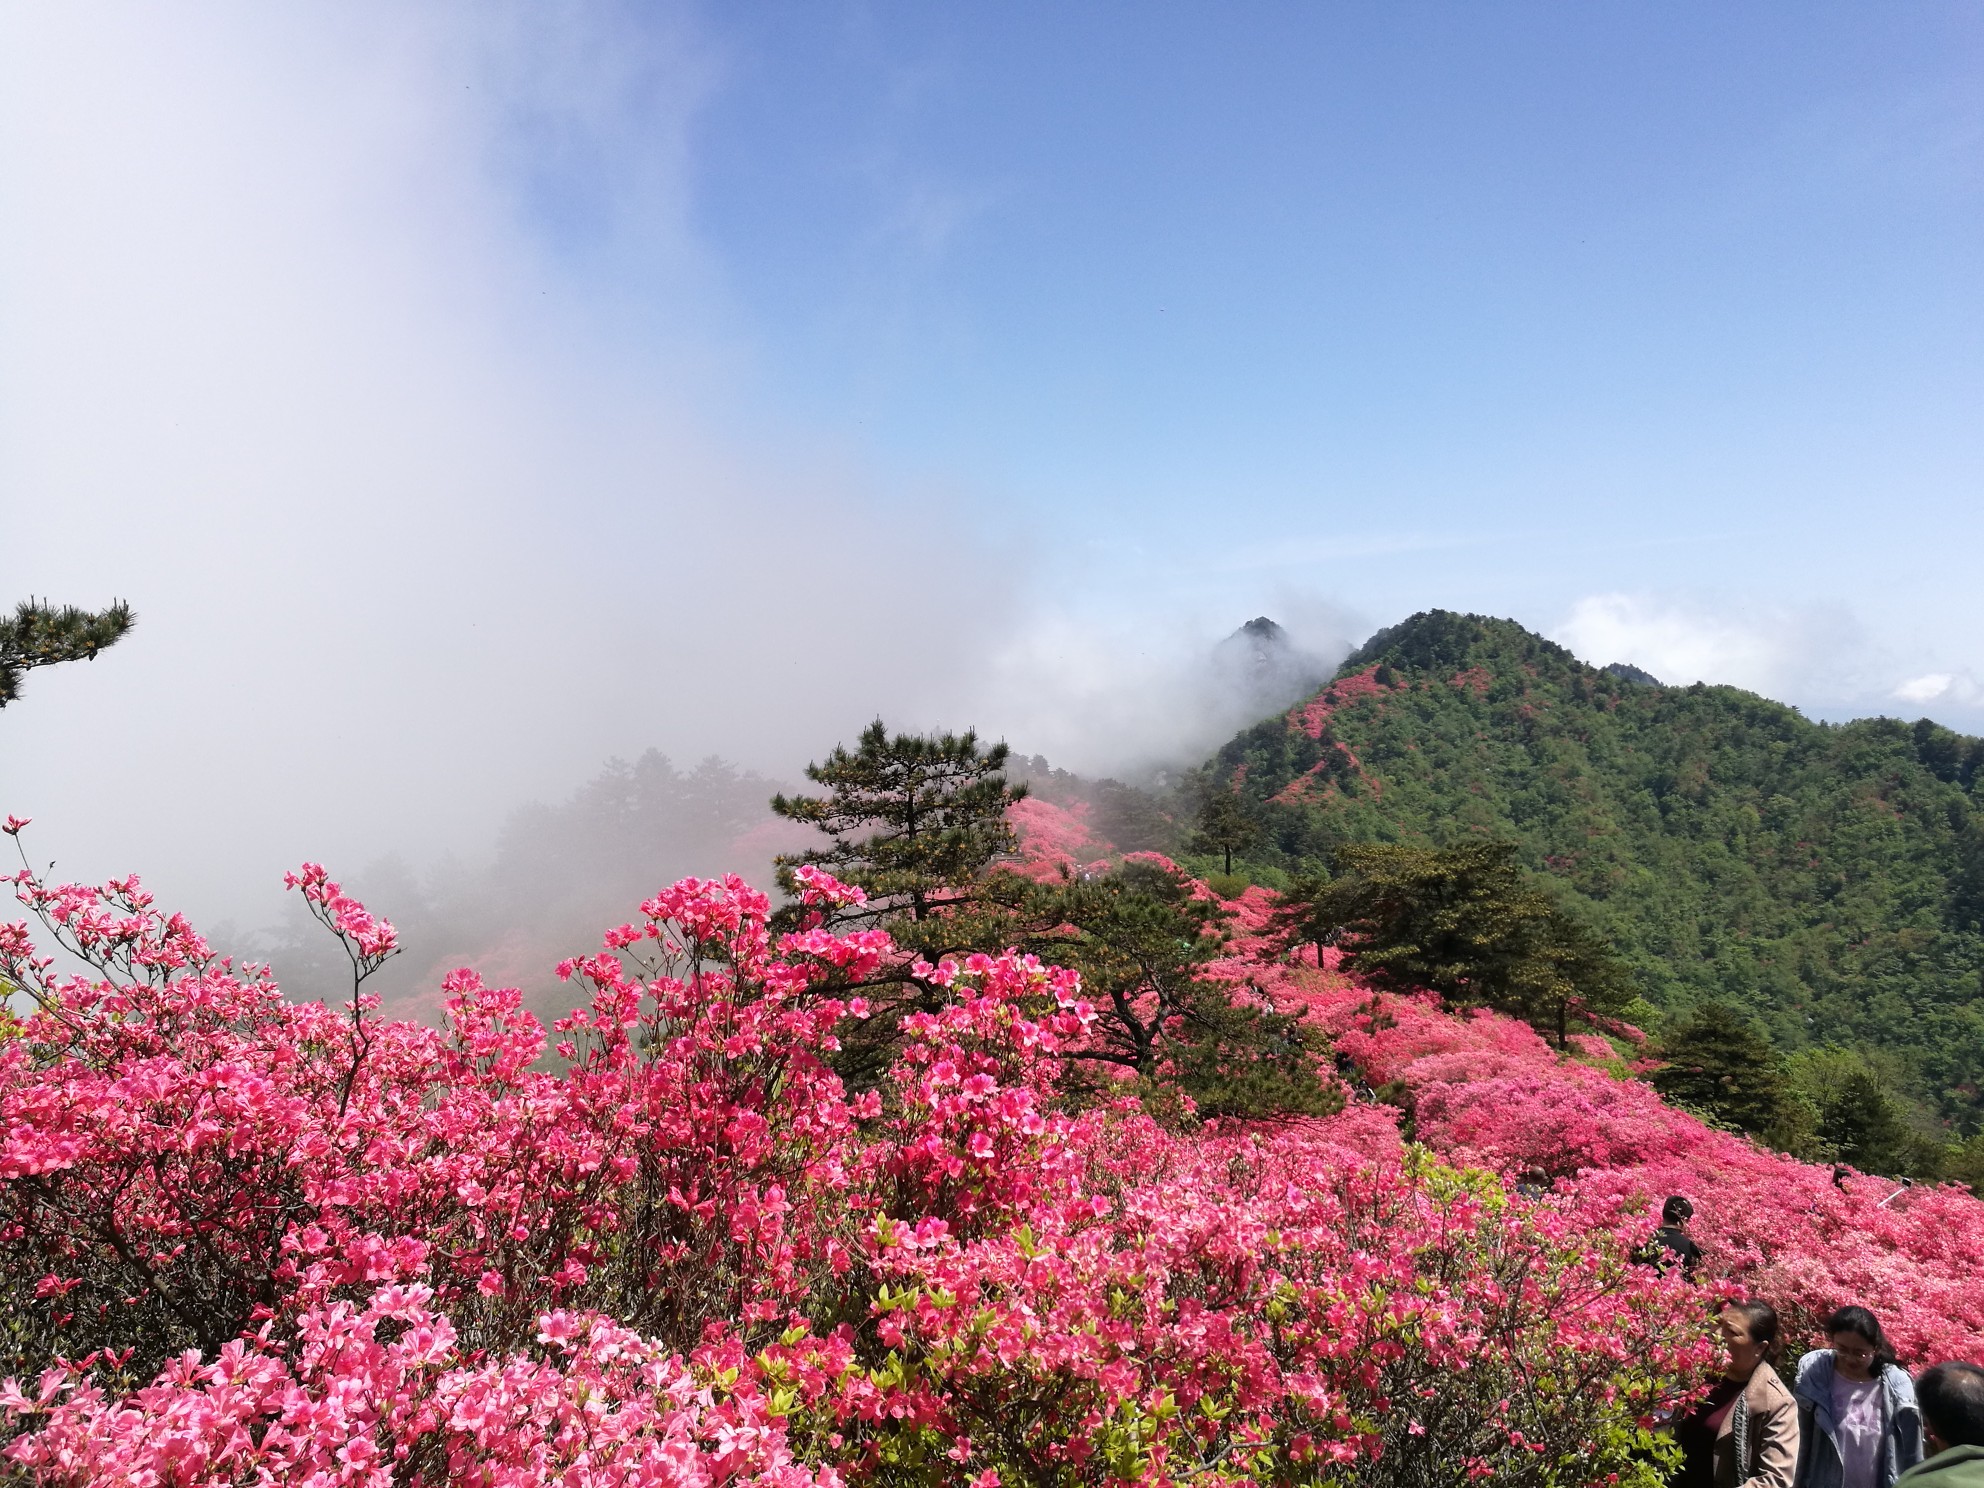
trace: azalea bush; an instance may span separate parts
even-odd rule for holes
[[[1024,956],[912,963],[881,930],[771,932],[767,899],[739,880],[683,880],[561,970],[585,1002],[547,1031],[511,992],[454,972],[439,1028],[386,1019],[362,982],[397,946],[393,928],[308,866],[292,882],[352,959],[354,990],[344,1006],[286,1002],[266,969],[231,965],[130,878],[95,889],[14,876],[30,920],[0,929],[0,973],[32,1002],[0,1045],[0,1399],[13,1469],[46,1483],[975,1484],[1458,1482],[1489,1476],[1532,1484],[1655,1481],[1658,1455],[1643,1426],[1690,1387],[1708,1355],[1703,1298],[1680,1281],[1627,1263],[1612,1198],[1512,1195],[1493,1174],[1412,1149],[1368,1105],[1271,1128],[1160,1126],[1134,1101],[1064,1101],[1062,1072],[1098,1033],[1076,976]],[[880,1085],[851,1096],[825,1059],[868,1009],[836,992],[895,958],[929,990]],[[804,867],[794,887],[822,915],[860,892]]]
[[[1099,1197],[1036,1207],[1025,1227],[902,1262],[911,1288],[888,1293],[885,1335],[947,1401],[941,1428],[923,1435],[924,1451],[963,1440],[1009,1482],[1180,1481],[1453,1483],[1483,1476],[1532,1483],[1657,1482],[1645,1420],[1706,1360],[1701,1299],[1628,1266],[1565,1208],[1513,1204],[1491,1178],[1400,1154],[1379,1162],[1339,1145],[1327,1122],[1305,1136],[1247,1134],[1184,1144],[1133,1118],[1112,1129],[1102,1150],[1151,1171],[1103,1212]]]
[[[1666,1105],[1651,1087],[1613,1059],[1567,1060],[1522,1023],[1485,1012],[1454,1015],[1429,996],[1378,995],[1326,971],[1293,971],[1311,1016],[1331,1029],[1347,1062],[1408,1112],[1414,1136],[1454,1161],[1479,1164],[1580,1199],[1616,1202],[1620,1225],[1649,1232],[1664,1196],[1684,1194],[1695,1204],[1694,1235],[1704,1249],[1708,1273],[1771,1300],[1790,1317],[1795,1346],[1816,1345],[1818,1321],[1849,1302],[1871,1307],[1913,1364],[1984,1355],[1984,1205],[1959,1185],[1907,1187],[1890,1179],[1795,1160]]]
[[[1692,1232],[1705,1251],[1704,1282],[1770,1299],[1786,1317],[1791,1351],[1822,1344],[1820,1322],[1840,1306],[1854,1302],[1874,1309],[1912,1367],[1984,1354],[1984,1202],[1957,1184],[1911,1186],[1849,1169],[1801,1162],[1666,1104],[1646,1080],[1645,1035],[1622,1022],[1609,1024],[1610,1039],[1586,1036],[1560,1052],[1524,1022],[1483,1009],[1455,1010],[1433,994],[1382,994],[1348,973],[1336,948],[1290,947],[1278,932],[1276,895],[1254,887],[1227,904],[1236,933],[1216,973],[1284,1012],[1298,1012],[1332,1042],[1339,1067],[1359,1093],[1362,1120],[1392,1123],[1450,1163],[1487,1168],[1514,1184],[1575,1208],[1587,1224],[1637,1244],[1649,1237],[1664,1197],[1682,1193],[1696,1205]]]

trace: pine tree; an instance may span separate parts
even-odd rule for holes
[[[1109,873],[1043,885],[997,865],[1018,847],[1004,815],[1026,788],[1006,781],[1007,746],[981,748],[974,733],[928,737],[889,734],[879,719],[863,732],[854,751],[840,747],[806,774],[828,790],[822,796],[774,797],[774,813],[819,827],[831,845],[778,859],[781,885],[793,893],[797,867],[815,863],[867,892],[867,905],[835,915],[838,922],[883,925],[903,949],[927,957],[1018,948],[1081,972],[1086,996],[1098,1009],[1098,1038],[1075,1058],[1124,1069],[1164,1090],[1184,1092],[1205,1115],[1322,1114],[1340,1104],[1340,1093],[1320,1080],[1297,1019],[1243,1002],[1201,974],[1225,944],[1223,911],[1193,894],[1185,876],[1148,862],[1130,862]],[[846,1030],[832,1062],[853,1089],[869,1087],[885,1066],[905,1014],[934,1007],[939,994],[895,965],[864,981],[872,1015]],[[802,918],[796,906],[783,912],[788,924]]]
[[[811,863],[866,891],[867,906],[839,913],[838,921],[920,924],[973,901],[979,876],[992,861],[1017,849],[1005,812],[1026,794],[1026,786],[1009,784],[1003,773],[1010,751],[1004,742],[982,749],[974,731],[936,736],[890,735],[879,718],[864,731],[854,752],[838,745],[825,762],[807,766],[808,778],[828,788],[827,796],[775,796],[769,804],[777,815],[817,827],[831,839],[831,845],[777,858],[780,886],[794,893],[793,869]]]
[[[1511,843],[1472,843],[1444,849],[1368,843],[1343,845],[1336,852],[1337,877],[1300,881],[1277,914],[1278,930],[1292,944],[1340,945],[1348,967],[1376,988],[1392,991],[1433,990],[1455,1005],[1486,1005],[1553,1030],[1561,1046],[1572,1018],[1615,1017],[1632,1001],[1635,991],[1622,963],[1606,942],[1566,912],[1522,872]]]
[[[1938,1178],[1950,1156],[1941,1143],[1917,1130],[1910,1120],[1909,1105],[1895,1087],[1901,1072],[1895,1061],[1852,1049],[1826,1047],[1798,1052],[1787,1063],[1793,1086],[1812,1110],[1818,1151],[1824,1158],[1848,1163],[1862,1171],[1896,1177]]]
[[[119,600],[102,612],[88,612],[69,605],[56,610],[40,600],[21,601],[11,619],[0,619],[0,708],[17,699],[23,674],[30,669],[81,659],[89,660],[124,636],[136,620],[128,604]]]
[[[1147,861],[1130,861],[1109,872],[1053,884],[1036,884],[1012,874],[999,875],[988,890],[1012,911],[1008,943],[1081,973],[1085,997],[1097,1008],[1097,1039],[1077,1057],[1122,1068],[1161,1088],[1172,1087],[1191,1097],[1201,1116],[1261,1116],[1329,1113],[1341,1105],[1341,1092],[1321,1081],[1298,1019],[1234,997],[1232,989],[1205,976],[1208,964],[1225,952],[1229,914],[1215,901],[1193,897],[1191,880],[1176,871]]]
[[[1835,1149],[1839,1159],[1865,1171],[1897,1176],[1913,1176],[1919,1158],[1915,1133],[1910,1129],[1899,1106],[1882,1087],[1871,1070],[1863,1068],[1853,1071],[1820,1107],[1819,1136]]]
[[[1656,1052],[1666,1065],[1651,1076],[1651,1083],[1665,1098],[1724,1125],[1783,1144],[1782,1133],[1795,1123],[1794,1099],[1781,1059],[1761,1031],[1729,1006],[1710,1002],[1697,1008],[1691,1017],[1660,1042]]]
[[[1208,790],[1197,817],[1194,831],[1187,844],[1191,852],[1222,855],[1224,873],[1231,875],[1234,853],[1244,851],[1256,842],[1262,833],[1260,825],[1235,790],[1214,786]]]
[[[837,745],[825,761],[807,766],[807,777],[828,789],[823,796],[773,796],[770,807],[778,816],[816,826],[830,845],[776,858],[778,882],[794,900],[775,916],[774,925],[792,929],[813,913],[799,904],[795,869],[814,864],[866,892],[865,905],[830,912],[836,926],[883,926],[903,951],[935,961],[947,954],[1002,949],[1014,941],[1009,908],[982,899],[986,867],[1018,847],[1004,813],[1028,792],[1004,777],[1010,749],[1003,743],[981,748],[974,730],[960,735],[890,735],[879,718],[862,732],[854,751]],[[873,1008],[870,1017],[847,1028],[831,1062],[852,1089],[872,1088],[892,1059],[905,1015],[936,1010],[941,994],[909,976],[907,955],[857,985]]]
[[[1557,1047],[1566,1047],[1571,1017],[1617,1018],[1638,996],[1627,967],[1608,942],[1583,923],[1563,912],[1545,895],[1537,894],[1530,902],[1541,906],[1526,928],[1527,952],[1513,962],[1504,1006],[1538,1027],[1554,1022]]]
[[[1015,906],[1023,927],[1023,948],[1082,973],[1084,994],[1097,1008],[1102,1036],[1092,1058],[1122,1066],[1147,1077],[1155,1074],[1168,1026],[1192,1013],[1205,988],[1199,973],[1221,952],[1226,940],[1223,918],[1216,905],[1189,897],[1189,883],[1180,875],[1147,862],[1133,862],[1107,873],[1042,886],[1012,879],[1025,895]]]
[[[1944,1164],[1944,1176],[1949,1180],[1967,1185],[1980,1197],[1984,1197],[1984,1133],[1977,1133],[1947,1149]]]

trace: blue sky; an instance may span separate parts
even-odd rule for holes
[[[1431,605],[1510,615],[1601,661],[1755,688],[1829,718],[1886,710],[1984,731],[1984,275],[1984,13],[1973,6],[293,5],[217,2],[181,13],[87,3],[0,12],[0,590],[138,605],[140,631],[94,666],[41,674],[0,731],[0,809],[36,815],[93,871],[153,864],[216,903],[305,856],[477,850],[517,799],[562,795],[610,753],[714,751],[785,775],[878,712],[908,725],[973,723],[1081,769],[1119,769],[1200,750],[1234,722],[1203,697],[1202,654],[1241,620],[1265,611],[1326,650]]]
[[[1312,591],[1375,623],[1427,604],[1487,609],[1575,638],[1637,640],[1648,660],[1770,690],[1825,714],[1868,711],[1922,676],[1948,675],[1943,710],[1975,717],[1980,610],[1972,594],[1984,456],[1979,264],[1984,248],[1984,18],[1970,7],[1163,7],[813,7],[672,13],[668,41],[697,53],[707,90],[684,128],[684,223],[711,266],[732,361],[722,410],[745,438],[770,426],[845,446],[884,480],[942,490],[959,510],[1042,533],[1057,584],[1116,609],[1162,594],[1188,607],[1262,608],[1284,590]],[[638,102],[595,138],[586,170],[561,149],[524,170],[520,200],[565,272],[640,304],[673,281],[628,251],[611,203],[645,127]]]
[[[1919,645],[1956,616],[1913,593],[1922,582],[1960,590],[1976,543],[1984,434],[1978,263],[1984,262],[1984,19],[1973,8],[1601,7],[1041,7],[791,8],[711,30],[726,76],[695,128],[695,214],[759,347],[759,394],[781,411],[963,484],[1020,520],[1063,524],[1111,575],[1244,591],[1247,573],[1316,584],[1378,617],[1425,602],[1483,606],[1549,624],[1590,591],[1691,591],[1791,605],[1846,604],[1873,629]]]

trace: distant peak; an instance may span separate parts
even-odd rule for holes
[[[1299,649],[1285,628],[1268,617],[1259,616],[1242,624],[1215,648],[1215,655],[1243,655],[1253,667],[1271,667],[1283,665],[1286,658],[1298,654]],[[1326,666],[1321,671],[1326,676],[1328,670]]]
[[[1428,610],[1377,632],[1342,663],[1342,672],[1358,670],[1380,662],[1415,671],[1446,672],[1500,659],[1536,664],[1579,666],[1569,652],[1511,620],[1442,610]]]
[[[1662,685],[1657,678],[1648,672],[1632,664],[1621,662],[1614,662],[1602,668],[1603,672],[1622,681],[1641,686],[1658,687]]]
[[[1278,623],[1263,615],[1244,623],[1212,649],[1210,660],[1221,689],[1234,696],[1239,710],[1257,717],[1277,712],[1320,687],[1328,678],[1332,669],[1326,660],[1307,651]]]

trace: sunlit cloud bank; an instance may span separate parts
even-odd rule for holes
[[[141,614],[137,633],[94,665],[41,674],[6,718],[0,777],[11,809],[41,819],[40,843],[86,873],[148,865],[178,897],[228,905],[305,854],[346,860],[393,846],[478,845],[519,798],[569,791],[611,752],[719,753],[783,770],[882,706],[909,709],[979,663],[1023,567],[924,492],[893,485],[797,431],[758,427],[748,441],[726,420],[726,386],[744,355],[725,326],[720,272],[697,255],[682,179],[682,132],[714,64],[691,44],[646,30],[630,61],[617,31],[578,12],[238,9],[175,13],[77,8],[13,11],[0,52],[0,212],[10,224],[1,258],[3,586],[87,604],[125,596]],[[908,593],[880,604],[879,575],[908,576]]]
[[[1969,673],[1959,670],[1907,674],[1904,664],[1843,605],[1791,606],[1721,602],[1701,597],[1611,593],[1581,598],[1550,635],[1582,658],[1598,666],[1623,661],[1642,668],[1667,684],[1684,685],[1699,681],[1738,687],[1797,704],[1817,716],[1838,718],[1873,713],[1911,713],[1934,707],[1959,727],[1967,721],[1963,713],[1984,703],[1984,692]]]
[[[1984,687],[1969,673],[1939,672],[1907,678],[1893,689],[1893,697],[1908,704],[1920,706],[1938,705],[1971,708],[1984,704]]]
[[[659,747],[686,765],[712,752],[784,780],[878,713],[902,727],[968,726],[1093,769],[1214,742],[1249,703],[1203,671],[1203,652],[1251,610],[1174,625],[1120,612],[1095,625],[1040,606],[1039,555],[1053,535],[987,530],[980,493],[886,471],[860,451],[767,413],[752,392],[753,350],[695,227],[692,128],[726,61],[693,24],[582,7],[221,7],[169,12],[100,7],[16,8],[0,24],[0,219],[0,596],[135,604],[139,629],[97,663],[39,673],[0,724],[0,807],[37,818],[32,845],[78,875],[144,869],[169,901],[254,922],[276,912],[279,871],[309,856],[353,869],[395,850],[422,862],[483,853],[520,801],[565,799],[607,759]]]

